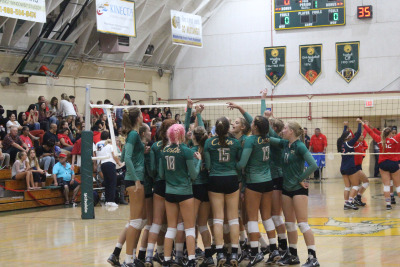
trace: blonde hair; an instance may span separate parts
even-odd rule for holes
[[[282,120],[281,119],[273,118],[269,118],[269,121],[271,126],[276,128],[276,130],[274,129],[277,134],[278,134],[283,130],[284,126],[284,124]]]
[[[383,152],[382,150],[383,154],[385,151],[386,143],[386,139],[392,131],[392,128],[388,127],[387,127],[383,129],[381,133],[381,140]]]
[[[31,166],[31,163],[34,162],[37,169],[38,168],[39,170],[39,163],[37,158],[35,148],[34,150],[33,148],[29,150],[28,154],[29,166]],[[30,157],[31,151],[34,151],[35,153],[35,157],[32,161]]]
[[[64,100],[68,101],[69,102],[70,101],[68,95],[66,93],[62,93],[64,94],[61,94],[61,99]]]
[[[304,131],[300,124],[298,122],[294,121],[288,121],[287,123],[289,128],[292,130],[293,130],[295,136],[299,138],[303,143],[304,141]]]

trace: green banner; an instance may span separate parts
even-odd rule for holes
[[[322,71],[321,63],[322,61],[322,44],[315,44],[313,45],[300,45],[299,52],[300,50],[300,74],[312,85],[320,75]]]
[[[285,75],[286,71],[286,46],[282,46],[280,47],[265,47],[264,50],[264,54],[266,74],[266,78],[275,86],[280,82]]]
[[[348,83],[356,76],[359,71],[359,57],[360,41],[355,41],[353,42],[344,42],[336,43],[336,60],[337,65],[336,70],[339,75]]]

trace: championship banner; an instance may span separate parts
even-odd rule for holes
[[[0,16],[8,17],[18,19],[37,22],[46,23],[46,13],[45,0],[0,0]]]
[[[202,21],[201,16],[186,13],[173,10],[171,10],[171,20],[172,40],[173,44],[180,45],[185,45],[195,47],[203,47],[202,38]]]
[[[266,78],[275,86],[280,82],[285,75],[286,71],[286,46],[281,46],[283,47],[265,47],[264,50],[265,65],[266,73]]]
[[[356,76],[359,71],[359,59],[360,41],[355,41],[353,42],[340,42],[336,43],[336,54],[337,66],[336,70],[339,75],[348,83]]]
[[[96,0],[96,11],[97,31],[103,33],[119,35],[123,36],[136,37],[135,9],[135,4],[133,1],[125,0]]]
[[[312,85],[320,75],[322,71],[321,63],[322,61],[322,44],[317,44],[315,45],[300,45],[300,74]]]

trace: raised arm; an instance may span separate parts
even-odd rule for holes
[[[228,102],[227,105],[228,103],[228,108],[232,110],[234,109],[238,109],[244,117],[246,121],[250,124],[252,123],[253,119],[253,117],[248,113],[240,106],[232,102]]]
[[[204,109],[204,105],[200,104],[202,105],[198,105],[195,107],[196,111],[196,118],[197,126],[204,127],[205,127],[204,122],[203,122],[201,114]]]
[[[193,105],[193,101],[188,97],[187,102],[187,109],[185,117],[184,128],[185,126],[185,132],[188,132],[190,125],[190,121],[192,110]]]
[[[356,133],[355,133],[353,138],[349,141],[346,143],[350,146],[354,146],[356,142],[357,142],[360,137],[362,132],[360,120],[358,119],[356,120],[360,123],[358,123],[358,128]]]
[[[377,134],[372,130],[363,122],[360,123],[362,124],[364,128],[367,132],[374,140],[375,142],[379,143],[381,142],[381,138],[380,135]]]

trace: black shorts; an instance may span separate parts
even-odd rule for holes
[[[361,170],[362,172],[362,165],[356,165],[356,169],[357,171]]]
[[[202,202],[209,202],[208,191],[208,185],[206,184],[195,184],[197,185],[193,185],[193,194],[194,198],[195,198],[201,201]]]
[[[208,190],[212,192],[217,193],[230,194],[235,192],[239,189],[239,185],[238,178],[235,174],[234,176],[210,176],[209,179],[209,185]]]
[[[254,183],[247,183],[247,189],[257,192],[261,193],[265,193],[273,191],[274,189],[273,181],[266,181],[268,182]]]
[[[127,188],[133,186],[137,185],[136,184],[136,182],[131,180],[124,180],[125,187]],[[144,182],[142,181],[140,181],[143,186]]]
[[[304,188],[299,189],[294,191],[287,191],[284,189],[282,190],[282,194],[287,196],[291,198],[292,198],[297,195],[304,195],[308,196],[308,189]]]
[[[37,183],[42,183],[46,182],[46,176],[43,174],[41,174],[37,172],[32,172],[34,182]]]
[[[12,180],[16,180],[16,176],[12,176]]]
[[[158,195],[164,198],[165,198],[166,185],[166,181],[164,180],[159,180],[154,183],[153,189],[153,193]]]
[[[398,171],[399,169],[399,165],[397,161],[386,160],[380,163],[379,164],[379,168],[383,170],[383,171],[387,171],[391,173],[394,173]]]
[[[64,190],[64,186],[67,185],[68,185],[69,190],[73,190],[80,185],[75,179],[73,183],[71,186],[70,181],[65,181],[62,179],[58,178],[57,181],[58,185],[62,187],[63,191]]]
[[[185,195],[169,194],[165,193],[165,200],[171,203],[179,203],[186,200],[193,198],[193,195]]]
[[[352,168],[345,170],[340,170],[341,174],[344,175],[352,175],[358,172],[359,171],[355,168],[357,167],[352,167]]]
[[[283,177],[277,177],[279,178],[272,179],[273,185],[273,190],[277,190],[282,191],[283,185]]]
[[[153,193],[148,193],[150,194],[145,194],[145,198],[147,199],[148,198],[153,198]]]

